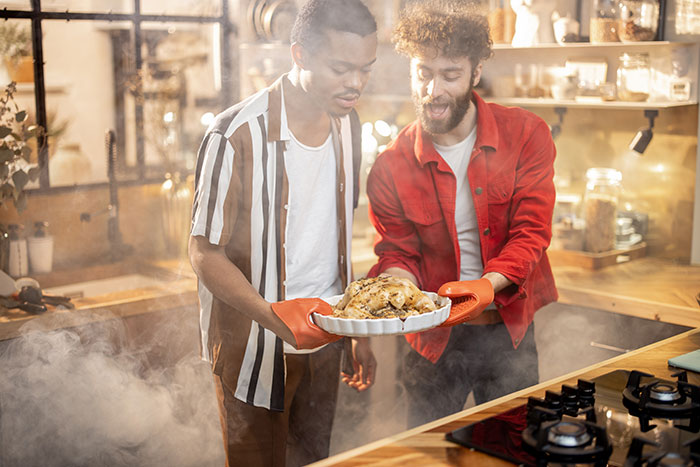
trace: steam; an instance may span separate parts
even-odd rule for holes
[[[135,348],[122,346],[126,342],[125,325],[120,319],[114,319],[96,325],[53,331],[33,323],[23,326],[24,336],[9,342],[0,352],[3,373],[0,382],[0,466],[203,466],[223,464],[223,450],[210,368],[193,353],[189,353],[169,368],[150,368],[147,352],[153,348],[150,342]],[[157,333],[155,341],[168,342],[175,330],[167,327]]]

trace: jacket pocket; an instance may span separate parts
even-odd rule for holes
[[[404,213],[407,218],[415,224],[426,226],[435,224],[443,220],[442,213],[439,205],[430,203],[416,202],[412,202],[404,204]]]

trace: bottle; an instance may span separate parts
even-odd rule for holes
[[[20,226],[17,224],[9,224],[9,247],[8,270],[8,274],[14,278],[18,278],[27,275],[28,271],[27,243],[25,239],[19,237]]]
[[[593,9],[591,13],[589,26],[590,32],[589,42],[594,43],[619,42],[617,30],[619,20],[617,8],[617,4],[612,0],[594,0],[592,3]]]
[[[650,59],[648,53],[622,53],[619,58],[619,64],[617,72],[617,89],[618,99],[622,101],[641,102],[646,101],[649,97],[651,90],[651,78]]]
[[[613,250],[615,246],[617,209],[621,188],[622,175],[620,171],[610,168],[589,168],[586,173],[587,182],[584,197],[585,220],[584,243],[584,250],[588,252],[597,253]]]
[[[52,267],[54,238],[47,234],[46,229],[48,226],[48,222],[38,220],[35,224],[35,231],[33,235],[27,239],[29,262],[31,272],[37,274],[51,272]]]
[[[620,20],[617,30],[620,41],[625,42],[653,41],[656,37],[658,27],[659,13],[659,4],[658,0],[620,0],[619,6]]]

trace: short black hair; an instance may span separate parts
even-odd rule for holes
[[[325,42],[325,31],[330,30],[354,33],[363,37],[376,32],[377,28],[376,22],[372,14],[364,3],[360,0],[308,0],[301,8],[295,20],[291,33],[291,43],[295,42],[312,51],[318,50],[319,46]]]

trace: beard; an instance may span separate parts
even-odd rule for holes
[[[424,129],[431,134],[442,134],[447,133],[456,128],[463,119],[467,112],[471,103],[473,91],[473,79],[469,87],[466,92],[454,98],[442,97],[434,100],[429,96],[425,98],[421,99],[414,90],[412,94],[413,102],[418,116]],[[430,118],[427,108],[431,104],[448,106],[449,118],[442,120],[437,120]]]

